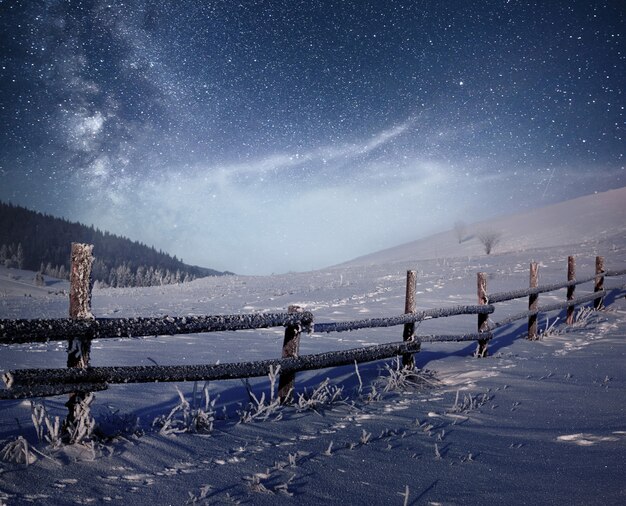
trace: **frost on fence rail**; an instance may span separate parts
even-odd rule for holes
[[[621,269],[623,270],[608,270],[603,274],[607,277],[614,277],[626,275],[626,269]]]
[[[495,329],[511,323],[515,321],[539,314],[566,308],[593,301],[600,297],[605,297],[608,292],[605,290],[594,292],[577,298],[572,300],[540,306],[535,310],[526,311],[512,316],[491,325],[492,329]]]
[[[252,329],[284,326],[302,324],[307,331],[313,322],[313,315],[309,312],[301,313],[260,313],[237,315],[193,316],[182,317],[126,318],[84,320],[62,319],[0,320],[0,344],[12,344],[32,342],[64,341],[70,338],[87,339],[170,335]]]
[[[593,275],[571,281],[567,281],[559,283],[542,285],[535,288],[529,288],[504,292],[495,293],[488,295],[489,304],[494,304],[500,302],[508,301],[533,295],[549,292],[574,286],[590,282],[602,277],[617,277],[626,275],[626,270],[613,270],[597,275]]]
[[[53,384],[49,385],[45,384],[19,385],[7,390],[0,390],[0,399],[19,399],[45,397],[67,394],[80,393],[87,393],[106,390],[109,386],[105,383],[73,383],[69,384]]]
[[[504,292],[495,293],[488,295],[488,299],[491,304],[522,298],[527,296],[539,294],[579,285],[585,283],[595,280],[596,275],[572,281],[539,286],[535,288],[529,288]]]
[[[379,360],[419,351],[421,342],[452,341],[463,341],[493,338],[491,333],[445,336],[419,336],[413,341],[385,344],[334,352],[260,361],[209,365],[170,366],[91,367],[84,369],[24,369],[7,372],[2,376],[8,389],[0,392],[0,398],[15,398],[58,395],[79,390],[102,390],[108,384],[160,382],[200,381],[234,379],[265,376],[280,365],[280,373],[286,373],[327,368]]]
[[[494,309],[493,305],[470,305],[466,306],[456,306],[448,308],[439,308],[422,311],[414,313],[400,315],[395,317],[366,319],[346,322],[318,323],[314,323],[314,332],[338,332],[349,331],[366,328],[370,328],[389,327],[422,321],[428,319],[459,315],[476,314],[488,314],[493,313]]]

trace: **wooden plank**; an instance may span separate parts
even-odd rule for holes
[[[284,326],[294,323],[300,322],[305,330],[309,330],[313,321],[313,316],[309,311],[298,314],[276,313],[259,313],[236,315],[195,316],[179,317],[101,318],[90,320],[55,319],[34,319],[0,320],[0,344],[13,344],[33,342],[64,341],[69,337],[81,339],[96,339],[153,336],[165,336],[183,334],[241,330]]]
[[[408,270],[406,280],[405,312],[405,314],[414,314],[416,311],[416,271],[412,270]],[[403,341],[405,342],[414,341],[415,326],[415,322],[404,323],[403,334]],[[413,354],[403,354],[402,359],[402,363],[403,367],[414,368],[415,364]]]
[[[456,306],[445,308],[438,308],[421,311],[416,312],[412,314],[405,314],[393,317],[377,318],[343,322],[321,323],[314,324],[314,332],[338,332],[351,331],[368,328],[381,328],[402,325],[412,322],[418,322],[428,319],[441,318],[458,315],[465,315],[488,314],[493,313],[494,309],[493,305],[469,305],[465,306]]]
[[[600,256],[596,256],[596,267],[595,271],[596,275],[594,287],[594,292],[598,293],[604,290],[604,275],[605,271],[604,266],[604,257]],[[603,298],[599,297],[594,300],[594,309],[597,310],[601,309],[603,306]]]
[[[578,297],[572,300],[539,306],[535,311],[525,311],[515,315],[506,318],[493,324],[491,328],[493,329],[502,327],[518,320],[527,318],[534,314],[545,313],[578,305],[593,301],[596,298],[600,295],[604,297],[607,293],[607,289],[601,292],[588,294]]]
[[[71,243],[71,260],[69,306],[69,317],[74,320],[90,320],[94,319],[91,309],[91,269],[93,261],[93,245],[77,243]],[[89,363],[90,345],[90,340],[69,337],[67,367],[87,367]]]
[[[576,272],[575,256],[568,256],[568,264],[567,278],[568,282],[575,282]],[[569,325],[573,324],[574,318],[575,307],[573,305],[567,307],[567,312],[566,323]],[[567,301],[571,301],[574,300],[575,290],[575,284],[567,287]]]
[[[4,373],[3,378],[9,390],[22,388],[33,385],[66,385],[86,383],[99,384],[114,384],[218,380],[265,376],[273,369],[280,367],[281,373],[320,369],[353,364],[355,360],[360,363],[374,361],[393,357],[418,350],[420,343],[417,341],[385,344],[326,353],[260,361],[206,365],[174,366],[91,367],[86,369],[21,369]]]
[[[91,290],[92,286],[91,271],[93,260],[93,245],[72,242],[71,250],[70,286],[69,303],[69,317],[74,320],[94,320],[91,310]],[[70,393],[67,403],[68,413],[63,425],[64,438],[66,442],[73,443],[72,434],[74,426],[80,423],[80,417],[89,418],[89,407],[86,401],[91,392],[77,391]],[[68,340],[68,351],[67,368],[86,369],[89,365],[91,346],[91,340],[71,337]]]
[[[537,314],[532,314],[528,319],[528,339],[535,340],[538,338],[537,320]],[[538,287],[538,265],[535,261],[530,264],[529,286],[531,289]],[[530,294],[528,304],[529,311],[535,311],[538,307],[538,294]]]
[[[293,358],[298,357],[301,331],[301,326],[297,323],[286,327],[285,332],[282,350],[282,358]],[[290,403],[293,398],[293,394],[295,387],[295,371],[286,371],[280,373],[279,382],[278,393],[281,403]],[[303,308],[293,305],[288,308],[288,314],[303,313]]]
[[[489,303],[493,304],[517,299],[530,296],[530,295],[550,292],[576,285],[575,286],[596,280],[596,275],[583,278],[577,280],[551,284],[541,285],[535,288],[529,288],[504,292],[499,292],[491,294],[488,294]]]
[[[488,304],[487,291],[487,274],[480,271],[477,275],[477,296],[479,305],[483,306]],[[489,331],[488,318],[488,314],[478,314],[478,332],[480,333]],[[486,357],[488,353],[487,348],[487,339],[479,339],[477,349],[475,355],[477,357]]]

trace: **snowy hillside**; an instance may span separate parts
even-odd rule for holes
[[[474,223],[467,219],[467,227],[460,244],[454,229],[358,258],[342,265],[350,266],[398,262],[413,262],[417,260],[445,257],[475,256],[484,254],[484,249],[477,236],[482,231],[493,231],[501,234],[501,241],[494,250],[495,254],[519,251],[524,251],[552,246],[577,245],[585,244],[590,248],[601,247],[610,248],[613,241],[618,241],[626,232],[626,187],[587,196],[549,206],[534,209],[525,213],[493,219],[488,219]]]
[[[116,385],[95,394],[92,410],[97,424],[110,438],[70,447],[53,447],[37,440],[29,401],[0,401],[0,451],[22,435],[30,446],[31,465],[0,461],[0,505],[43,504],[398,504],[623,504],[626,496],[622,470],[626,457],[626,293],[621,289],[607,298],[608,309],[593,313],[579,312],[576,326],[564,328],[562,312],[540,315],[541,341],[524,340],[525,321],[501,327],[490,344],[490,357],[473,359],[474,343],[425,343],[415,360],[423,375],[416,386],[399,384],[393,361],[342,367],[297,374],[296,393],[310,397],[298,407],[260,411],[250,406],[251,396],[240,380],[213,382],[206,387],[214,406],[203,410],[211,415],[212,431],[174,434],[166,427],[182,429],[184,408],[176,386],[192,405],[193,383]],[[488,272],[490,293],[528,287],[528,262],[539,261],[540,284],[565,281],[567,255],[576,255],[578,277],[593,274],[595,254],[605,255],[607,269],[626,269],[626,188],[483,224],[503,231],[503,243],[488,257],[472,238],[459,245],[451,231],[326,270],[269,277],[209,277],[185,284],[146,288],[100,289],[93,293],[93,313],[99,317],[221,314],[284,310],[291,304],[303,305],[320,322],[398,315],[404,311],[406,268],[417,269],[418,309],[476,303],[476,272]],[[283,328],[254,331],[93,341],[91,365],[209,364],[279,357]],[[32,273],[0,269],[0,318],[66,317],[68,296],[48,279],[45,287],[35,287]],[[302,355],[402,340],[402,327],[302,336]],[[66,366],[65,343],[0,346],[0,373],[19,368]],[[416,334],[475,332],[476,316],[462,316],[421,322]],[[527,300],[497,304],[492,323],[527,307]],[[66,397],[41,399],[51,417],[64,417]],[[250,381],[255,398],[271,398],[270,380],[261,378]],[[540,304],[564,300],[564,290],[540,295]],[[623,287],[626,278],[607,278],[608,289]],[[576,293],[591,292],[592,285],[581,285]],[[542,224],[535,234],[529,223]]]

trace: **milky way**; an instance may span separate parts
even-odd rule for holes
[[[323,267],[450,227],[455,220],[473,221],[625,185],[624,148],[626,68],[623,32],[625,13],[623,2],[421,1],[127,1],[0,1],[0,199],[103,228],[157,246],[192,263],[244,273],[267,273]]]

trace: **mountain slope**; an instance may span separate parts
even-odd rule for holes
[[[351,266],[421,260],[435,258],[485,255],[484,248],[477,236],[482,231],[493,231],[501,234],[500,241],[492,253],[501,253],[545,247],[593,242],[610,241],[611,237],[626,234],[626,187],[586,196],[514,215],[487,220],[467,225],[467,232],[460,244],[454,231],[454,229],[357,258],[340,265]]]

